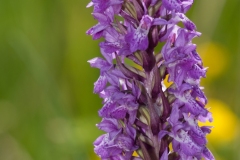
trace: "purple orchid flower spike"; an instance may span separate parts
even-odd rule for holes
[[[197,46],[192,43],[192,39],[201,35],[197,30],[196,26],[185,14],[193,4],[193,0],[92,0],[87,7],[93,6],[94,10],[92,14],[98,23],[86,32],[95,39],[103,38],[104,40],[99,44],[101,53],[103,58],[97,57],[88,61],[91,66],[100,70],[100,75],[98,79],[94,84],[94,93],[97,93],[103,100],[103,107],[97,111],[102,120],[97,127],[107,133],[97,138],[93,144],[95,153],[103,160],[200,160],[204,158],[206,160],[214,160],[214,156],[206,146],[207,142],[206,135],[211,133],[211,126],[199,126],[198,122],[212,122],[212,115],[206,107],[207,99],[200,84],[201,78],[206,77],[206,69],[203,65],[202,61],[196,50]],[[168,77],[167,81],[172,83],[169,87],[165,87],[163,81]],[[163,46],[160,52],[156,52],[156,48],[159,44]],[[182,23],[182,28],[177,24]]]

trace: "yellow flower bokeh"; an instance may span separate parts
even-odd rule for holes
[[[213,42],[205,42],[207,43],[200,44],[197,50],[201,57],[204,65],[204,67],[209,67],[209,69],[207,75],[207,80],[212,80],[210,79],[214,78],[224,72],[226,69],[229,61],[228,52],[226,48],[220,45]]]

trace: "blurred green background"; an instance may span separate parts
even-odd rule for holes
[[[102,133],[94,125],[100,121],[96,112],[101,108],[101,101],[99,97],[93,94],[93,83],[98,79],[99,71],[90,67],[86,61],[100,54],[97,41],[93,41],[90,36],[85,35],[85,31],[96,23],[91,15],[92,8],[86,10],[87,0],[0,0],[0,160],[98,160],[93,151],[92,142]],[[199,30],[203,35],[194,41],[198,46],[198,51],[202,56],[205,66],[209,66],[207,77],[202,82],[209,101],[208,106],[214,114],[214,128],[212,134],[208,136],[209,140],[209,145],[217,160],[240,160],[240,127],[239,123],[240,111],[240,27],[239,0],[196,0],[188,15],[196,24]]]

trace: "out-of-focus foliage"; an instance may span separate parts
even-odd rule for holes
[[[96,23],[91,15],[92,8],[86,10],[87,0],[20,0],[0,0],[0,7],[0,160],[91,160],[98,159],[93,152],[92,142],[102,133],[94,126],[101,120],[96,113],[101,106],[101,101],[92,91],[94,82],[98,76],[98,71],[90,67],[86,61],[100,54],[97,42],[92,40],[90,36],[86,36],[85,31]],[[203,56],[204,65],[210,67],[206,78],[202,83],[209,98],[209,106],[215,118],[213,131],[209,138],[209,146],[217,158],[223,160],[235,160],[240,159],[240,154],[239,150],[240,144],[239,122],[240,110],[240,70],[240,35],[239,0],[214,0],[208,1],[196,0],[188,16],[196,23],[199,31],[203,33],[202,37],[195,40],[198,46],[198,51]]]

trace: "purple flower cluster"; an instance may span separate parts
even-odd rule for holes
[[[98,24],[89,29],[87,33],[95,39],[103,38],[105,40],[100,43],[100,48],[103,58],[98,57],[88,61],[92,67],[100,69],[100,75],[98,79],[94,84],[94,93],[98,93],[103,100],[103,106],[99,111],[99,116],[104,119],[96,126],[107,133],[98,138],[94,143],[94,152],[104,160],[197,160],[214,160],[212,153],[206,148],[206,134],[211,133],[211,127],[205,126],[199,127],[198,122],[212,121],[212,117],[210,112],[205,107],[207,100],[200,86],[200,78],[205,77],[206,69],[202,65],[202,61],[196,50],[196,45],[191,42],[194,37],[200,36],[200,33],[196,31],[196,27],[194,23],[187,18],[185,14],[192,4],[194,0],[92,0],[87,7],[93,6],[94,10],[92,14],[97,21],[98,19]],[[169,82],[173,83],[167,89],[162,82],[168,77]],[[163,44],[161,51],[158,51],[156,47]],[[183,29],[177,24],[183,23]]]

